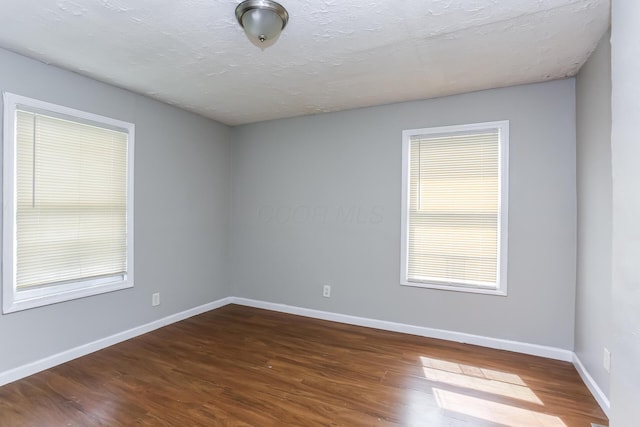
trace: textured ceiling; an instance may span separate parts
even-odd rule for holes
[[[230,125],[432,97],[572,76],[577,72],[609,25],[609,0],[280,0],[290,13],[289,24],[276,44],[262,51],[250,43],[235,20],[234,9],[241,0],[1,0],[0,7],[0,46],[8,49],[169,103]]]

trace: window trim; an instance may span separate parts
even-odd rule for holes
[[[2,225],[3,229],[2,254],[2,310],[4,314],[133,287],[134,283],[134,180],[135,125],[130,123],[6,92],[3,92],[3,212]],[[118,276],[74,281],[18,291],[16,287],[15,273],[16,251],[16,158],[15,154],[16,136],[16,112],[18,108],[55,117],[69,119],[76,122],[128,133],[127,163],[127,273]]]
[[[493,295],[507,296],[508,234],[509,152],[509,120],[467,124],[405,130],[402,134],[402,197],[401,220],[401,261],[400,284],[404,286]],[[413,136],[422,135],[429,135],[465,133],[496,128],[499,132],[499,216],[498,239],[498,252],[497,259],[498,263],[496,283],[496,287],[476,286],[470,283],[466,284],[440,281],[418,282],[408,280],[408,235],[410,152],[410,141]]]

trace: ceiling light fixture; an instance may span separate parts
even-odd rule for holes
[[[275,1],[269,0],[245,0],[237,6],[235,12],[237,20],[245,32],[250,41],[257,46],[263,48],[267,47],[275,42],[286,25],[289,17],[288,13],[284,7]]]

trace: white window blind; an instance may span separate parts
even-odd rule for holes
[[[127,267],[127,133],[71,121],[32,112],[17,110],[16,116],[16,286],[18,290],[33,287],[92,278],[125,275]]]
[[[476,130],[471,124],[465,128],[440,128],[436,131],[414,132],[407,137],[406,206],[406,229],[403,235],[406,246],[404,280],[408,284],[430,284],[495,290],[499,288],[501,269],[501,248],[502,204],[501,137],[505,136],[501,126],[480,126]]]
[[[134,283],[133,264],[133,206],[134,124],[22,96],[3,92],[3,201],[4,213],[2,221],[2,313],[8,313],[132,287]]]

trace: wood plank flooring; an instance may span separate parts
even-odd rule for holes
[[[133,339],[0,388],[0,426],[395,426],[439,426],[590,427],[591,422],[607,425],[608,421],[570,363],[472,346],[328,322],[234,305],[229,305]]]

